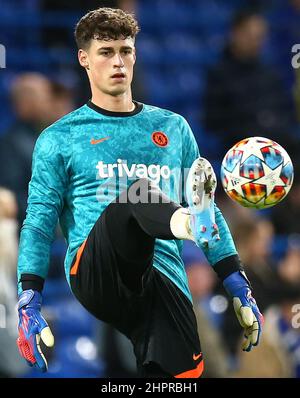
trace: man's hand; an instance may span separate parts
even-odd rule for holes
[[[245,274],[242,272],[234,272],[223,281],[223,284],[227,292],[233,299],[233,304],[236,315],[240,324],[244,329],[244,335],[245,339],[242,346],[243,351],[251,351],[252,347],[258,345],[263,323],[263,317],[258,308],[255,300],[252,296],[250,286]]]
[[[35,367],[43,372],[47,371],[47,362],[40,348],[40,339],[49,347],[54,346],[54,338],[47,323],[39,311],[41,311],[42,295],[37,291],[29,290],[25,290],[19,297],[18,309],[19,315],[19,323],[18,328],[19,332],[19,336],[17,340],[17,344],[21,355],[25,358],[28,364]]]

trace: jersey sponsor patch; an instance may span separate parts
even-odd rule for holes
[[[156,183],[160,183],[159,182],[161,178],[165,179],[169,179],[171,174],[170,168],[166,165],[152,164],[148,165],[142,164],[136,164],[134,163],[129,166],[126,160],[117,159],[117,163],[111,164],[107,164],[102,161],[99,161],[96,167],[98,170],[98,178],[111,178],[117,175],[120,177],[137,178],[149,178]]]

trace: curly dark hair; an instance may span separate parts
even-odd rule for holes
[[[80,19],[75,28],[75,39],[79,49],[88,49],[90,45],[90,41],[93,39],[100,40],[112,40],[125,39],[129,37],[135,38],[140,29],[136,20],[133,14],[124,11],[120,9],[116,9],[105,7],[103,7],[89,12]]]

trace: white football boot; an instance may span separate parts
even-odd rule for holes
[[[191,231],[197,245],[202,248],[213,248],[215,244],[220,238],[218,228],[215,219],[214,196],[217,184],[217,180],[212,166],[205,158],[199,157],[193,162],[188,175],[186,183],[186,198],[189,206],[190,218],[190,225]]]

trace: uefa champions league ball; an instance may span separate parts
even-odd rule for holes
[[[252,208],[261,209],[272,207],[282,201],[291,189],[294,173],[292,161],[286,151],[277,143],[270,139],[259,137],[251,137],[242,140],[233,146],[226,154],[222,162],[221,169],[221,179],[223,187],[227,195],[233,200],[243,206]]]

